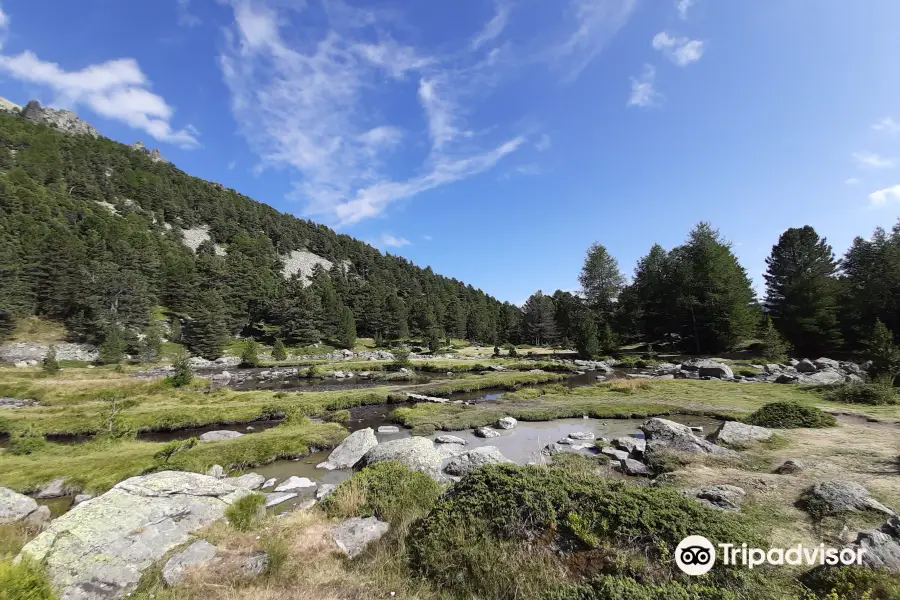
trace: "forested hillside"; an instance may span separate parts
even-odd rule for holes
[[[0,114],[0,336],[9,334],[17,319],[33,314],[64,322],[77,340],[98,343],[109,337],[118,344],[134,344],[138,334],[150,326],[155,307],[164,307],[174,328],[183,327],[184,340],[198,355],[215,356],[229,334],[244,333],[301,345],[325,339],[344,346],[358,334],[389,340],[415,335],[434,341],[450,335],[487,343],[506,341],[509,328],[517,328],[519,310],[457,280],[446,278],[318,224],[287,215],[222,186],[187,175],[171,164],[153,161],[149,154],[104,138],[67,134],[5,113]],[[302,276],[284,277],[285,260],[301,249],[326,260]],[[210,238],[198,244],[197,234]]]

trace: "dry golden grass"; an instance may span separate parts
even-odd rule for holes
[[[639,391],[651,389],[651,381],[644,379],[617,379],[606,384],[609,390],[619,392],[630,394]]]

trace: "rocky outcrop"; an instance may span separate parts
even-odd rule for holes
[[[441,479],[440,473],[442,457],[431,440],[423,437],[413,437],[404,439],[388,441],[379,444],[366,453],[361,462],[365,465],[370,465],[385,461],[397,461],[411,469],[420,471],[437,480]]]
[[[640,427],[644,432],[647,442],[647,453],[662,450],[672,450],[684,452],[705,453],[724,455],[737,455],[734,451],[717,445],[693,434],[689,427],[662,418],[651,418]]]
[[[337,447],[332,452],[326,461],[317,465],[317,468],[323,468],[329,470],[351,468],[358,463],[367,452],[378,445],[378,441],[372,428],[366,428],[352,433]]]
[[[44,107],[36,100],[31,100],[21,112],[21,116],[27,120],[37,123],[44,124],[64,132],[77,135],[89,135],[96,138],[100,135],[94,128],[79,118],[76,113],[66,110],[60,110]]]
[[[491,464],[511,463],[514,462],[504,456],[496,446],[484,446],[470,450],[450,459],[445,468],[445,472],[451,475],[457,476],[461,476],[475,469]]]
[[[211,477],[194,473],[165,471],[124,480],[104,494],[80,505],[50,523],[47,529],[23,548],[20,556],[28,556],[45,564],[54,585],[66,600],[95,600],[122,597],[135,588],[144,570],[172,549],[189,540],[191,533],[222,518],[227,507],[248,492]]]
[[[199,540],[171,557],[164,565],[162,571],[162,576],[165,583],[169,586],[173,586],[179,583],[184,577],[188,568],[197,567],[210,563],[215,557],[217,552],[217,548],[205,540]]]
[[[0,97],[0,111],[12,113],[19,115],[22,111],[22,107],[12,102],[5,98]]]
[[[49,353],[50,345],[41,343],[23,342],[0,344],[0,362],[14,363],[22,361],[40,361]],[[54,344],[58,361],[74,361],[91,362],[97,360],[99,355],[95,347],[83,344],[65,343]]]
[[[769,440],[774,433],[769,429],[762,427],[745,424],[737,421],[729,421],[722,424],[714,434],[710,438],[713,442],[731,444],[742,444],[750,442]]]
[[[390,528],[389,524],[381,521],[374,517],[363,518],[355,517],[349,519],[334,527],[331,532],[332,538],[343,553],[352,558],[358,555],[370,544],[376,541],[388,532]]]
[[[44,506],[39,506],[32,498],[5,488],[0,487],[0,524],[20,522],[26,522],[36,524],[40,524],[50,519],[50,513],[48,508]]]
[[[141,141],[136,141],[131,147],[131,149],[148,155],[153,162],[158,162],[167,163],[170,162],[163,157],[158,149],[151,150],[145,147]]]
[[[900,572],[900,517],[895,516],[889,519],[887,523],[878,529],[860,532],[854,542],[847,547],[855,549],[865,549],[862,558],[862,563],[872,568],[884,568],[896,572]]]
[[[894,511],[873,498],[865,487],[854,482],[839,480],[830,480],[816,484],[808,491],[805,499],[807,508],[811,509],[820,514],[839,514],[845,512],[852,512],[868,510],[879,512],[892,516],[897,515]]]
[[[686,489],[681,491],[682,494],[695,499],[706,506],[716,509],[735,512],[739,511],[745,492],[742,488],[736,486],[725,484],[720,484],[698,488]]]

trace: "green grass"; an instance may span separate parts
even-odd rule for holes
[[[245,532],[252,528],[256,521],[265,516],[265,504],[266,498],[264,494],[258,493],[252,493],[240,498],[227,508],[225,514],[230,524],[239,531]]]
[[[0,560],[0,600],[54,600],[58,597],[52,588],[49,579],[40,564],[28,560],[15,564],[8,560]]]

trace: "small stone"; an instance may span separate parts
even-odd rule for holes
[[[633,476],[648,476],[652,475],[652,470],[644,464],[638,461],[628,458],[626,458],[621,461],[621,469],[627,474]]]
[[[642,455],[646,449],[646,441],[642,439],[627,437],[616,438],[613,443],[617,448],[631,454]]]
[[[245,579],[249,579],[257,577],[262,574],[268,569],[269,561],[267,553],[263,551],[259,551],[253,553],[248,556],[238,565],[237,570],[238,576]]]
[[[582,441],[590,441],[595,439],[595,434],[592,432],[575,432],[567,435],[570,439]]]
[[[333,528],[331,535],[337,545],[348,557],[353,558],[359,554],[371,543],[378,540],[389,531],[390,525],[373,517],[364,518],[354,517],[347,520]]]
[[[256,473],[250,473],[235,477],[226,478],[224,481],[234,486],[251,490],[256,490],[261,488],[265,482],[265,477]]]
[[[277,480],[276,478],[270,478],[265,481],[262,486],[261,489],[266,489],[272,487],[276,484]]]
[[[606,446],[600,449],[600,453],[612,457],[618,460],[623,461],[629,458],[629,452],[621,450],[618,450],[610,446]]]
[[[217,548],[205,540],[200,540],[190,545],[184,550],[173,555],[165,564],[162,570],[163,579],[168,586],[174,586],[180,582],[184,577],[185,573],[190,567],[194,567],[209,563],[215,556],[217,552]]]
[[[317,504],[317,500],[314,498],[308,498],[297,504],[294,510],[297,511],[306,511],[311,509]]]
[[[500,433],[490,427],[485,426],[475,429],[474,433],[477,437],[486,438],[492,438],[499,437]]]
[[[806,465],[802,461],[790,459],[786,461],[775,470],[775,474],[793,474],[802,471]]]
[[[205,473],[209,476],[214,477],[218,479],[221,479],[225,477],[225,470],[221,465],[215,464]]]
[[[292,476],[277,486],[274,491],[277,492],[285,492],[316,487],[316,483],[305,477]]]
[[[396,426],[392,426],[389,425],[385,426],[379,426],[377,432],[377,433],[382,434],[392,434],[399,433],[399,428]]]
[[[65,479],[59,478],[54,480],[42,488],[34,497],[38,499],[49,499],[58,498],[66,495],[70,492],[65,486]]]
[[[736,421],[729,421],[722,424],[714,434],[711,439],[717,443],[739,444],[743,443],[768,440],[772,437],[773,433],[771,430],[766,428],[747,424]]]
[[[441,435],[435,439],[435,443],[446,444],[455,444],[466,445],[469,443],[462,438],[456,436],[450,435]]]
[[[498,420],[496,426],[501,429],[508,430],[515,428],[517,424],[517,420],[511,417],[505,417]]]
[[[79,494],[74,497],[73,506],[77,506],[87,501],[92,499],[94,496],[90,494]]]
[[[320,501],[328,496],[333,493],[337,486],[333,484],[323,484],[318,487],[316,494],[316,499]]]
[[[703,504],[711,508],[729,511],[739,511],[740,505],[746,492],[741,488],[736,486],[725,484],[720,484],[698,488],[687,489],[680,491],[683,495],[694,498]]]

